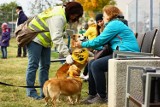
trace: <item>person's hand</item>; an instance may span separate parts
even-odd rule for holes
[[[79,42],[75,42],[75,47],[82,48],[81,43],[83,42],[81,41],[77,41]]]
[[[68,64],[72,64],[74,62],[71,55],[68,55],[66,58],[66,63]]]

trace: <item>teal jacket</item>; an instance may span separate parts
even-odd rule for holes
[[[116,19],[111,21],[110,22],[105,24],[105,27],[102,33],[98,36],[92,40],[86,41],[87,42],[82,42],[81,45],[82,47],[91,48],[95,49],[101,46],[103,46],[108,43],[110,44],[112,49],[114,50],[112,51],[116,50],[117,46],[118,46],[120,51],[124,51],[139,52],[140,50],[138,43],[134,34],[130,28],[121,21]]]

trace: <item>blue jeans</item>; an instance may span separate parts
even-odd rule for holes
[[[41,45],[38,44],[32,41],[32,42],[27,45],[28,55],[28,67],[26,73],[26,82],[27,86],[34,86],[36,78],[36,72],[39,67],[39,82],[40,86],[44,86],[43,85],[46,80],[48,80],[50,64],[50,62],[51,48],[46,48]],[[27,96],[34,97],[38,96],[37,93],[36,89],[34,88],[27,88]],[[40,92],[40,97],[44,97],[44,95],[41,87]]]
[[[89,95],[94,95],[98,94],[101,98],[105,98],[107,94],[106,91],[106,81],[105,72],[108,72],[108,60],[112,58],[112,55],[108,55],[110,56],[106,56],[95,60],[94,59],[89,62],[88,66],[89,76],[89,81],[88,79],[89,85]]]
[[[7,47],[5,46],[1,46],[2,56],[2,58],[7,58]]]

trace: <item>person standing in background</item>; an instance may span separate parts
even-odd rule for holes
[[[7,23],[3,23],[1,26],[2,32],[2,36],[0,42],[1,49],[2,55],[2,59],[6,59],[7,57],[7,48],[9,45],[10,36],[10,32],[8,31],[8,27]]]
[[[17,6],[16,9],[16,13],[18,14],[17,25],[18,26],[23,23],[28,19],[26,15],[25,15],[21,6]],[[26,48],[26,46],[23,47],[18,46],[17,55],[16,57],[21,57],[22,52],[22,48],[23,48],[23,57],[26,57],[27,53]]]

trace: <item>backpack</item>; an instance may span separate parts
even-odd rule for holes
[[[32,21],[33,17],[31,18],[30,18],[23,23],[19,25],[16,29],[14,33],[16,37],[16,39],[18,46],[23,47],[29,43],[36,37],[38,33],[45,32],[47,31],[37,31],[31,30],[28,26],[31,21]]]

